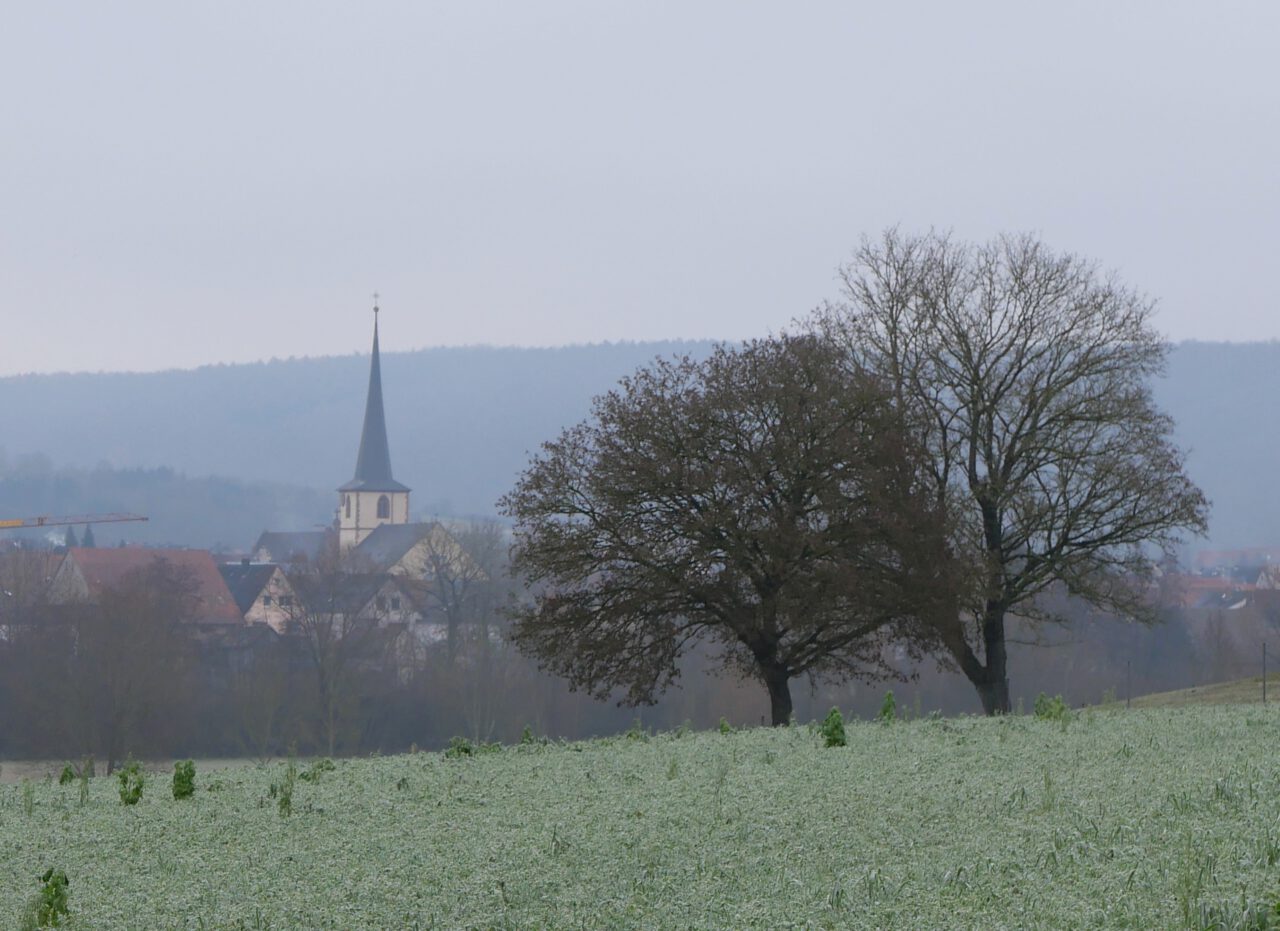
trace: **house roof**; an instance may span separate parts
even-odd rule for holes
[[[253,553],[266,552],[271,560],[280,563],[285,563],[300,557],[313,560],[323,551],[329,531],[320,530],[318,531],[284,532],[264,531],[259,537],[253,548]]]
[[[409,488],[394,480],[392,475],[382,395],[377,318],[377,308],[375,304],[375,320],[370,375],[363,426],[354,477],[337,490],[341,491],[408,492]]]
[[[416,545],[431,534],[439,525],[433,522],[420,522],[407,524],[384,524],[377,527],[355,547],[355,551],[365,556],[376,566],[385,570],[396,564]]]
[[[247,613],[279,568],[274,564],[253,563],[247,565],[239,563],[218,566],[219,572],[232,595],[241,614]]]
[[[243,617],[211,554],[204,550],[161,550],[136,547],[115,548],[69,548],[65,562],[73,564],[84,580],[90,601],[96,601],[105,589],[118,587],[127,581],[131,573],[146,571],[160,560],[188,575],[194,586],[196,604],[194,620],[198,623],[243,623]]]
[[[310,575],[302,575],[291,578],[291,584],[300,599],[307,608],[318,615],[330,614],[356,615],[370,603],[382,588],[391,581],[388,576],[380,573],[348,573],[336,578],[320,578]]]

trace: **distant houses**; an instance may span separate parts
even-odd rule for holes
[[[194,597],[190,621],[201,626],[241,626],[246,621],[226,584],[212,555],[205,550],[159,550],[136,547],[124,547],[104,549],[71,547],[67,551],[49,584],[48,599],[52,605],[96,604],[107,589],[121,589],[134,576],[139,576],[159,563],[165,563],[191,585]]]
[[[267,638],[294,636],[321,615],[332,625],[370,624],[390,632],[400,629],[425,646],[446,638],[447,620],[435,617],[442,599],[434,597],[442,576],[475,578],[480,572],[445,527],[435,522],[410,522],[409,489],[392,477],[382,394],[376,315],[365,414],[353,478],[339,487],[333,527],[300,531],[263,531],[247,556],[221,565],[210,551],[135,547],[101,548],[70,547],[60,554],[46,553],[40,564],[39,598],[52,606],[91,605],[162,564],[190,587],[192,597],[183,617],[201,631],[206,644],[221,638],[240,651]],[[259,632],[247,638],[234,632],[245,628]]]

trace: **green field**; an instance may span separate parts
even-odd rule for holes
[[[1253,705],[1079,713],[1066,724],[1029,718],[928,720],[850,726],[848,747],[827,749],[808,727],[611,739],[571,745],[521,746],[459,759],[427,754],[342,761],[315,781],[297,781],[288,818],[278,812],[285,762],[200,774],[194,800],[173,801],[167,774],[153,774],[137,807],[120,805],[115,779],[93,779],[83,806],[78,786],[45,781],[0,786],[0,927],[16,927],[44,869],[61,867],[70,876],[70,929],[229,928],[975,928],[1265,928],[1280,886],[1280,711]]]

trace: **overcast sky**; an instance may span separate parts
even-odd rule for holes
[[[7,4],[0,38],[0,372],[151,369],[367,350],[371,292],[381,291],[385,349],[480,343],[532,345],[674,337],[740,338],[775,331],[835,292],[834,271],[862,235],[897,223],[910,232],[937,226],[974,239],[1002,230],[1035,230],[1055,247],[1091,255],[1161,302],[1157,323],[1173,339],[1280,339],[1280,308],[1272,275],[1280,244],[1280,3],[1174,3],[668,3],[175,3]]]

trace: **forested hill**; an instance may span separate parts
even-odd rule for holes
[[[137,538],[206,545],[222,542],[248,544],[263,526],[306,528],[331,518],[332,490],[352,476],[369,371],[366,354],[143,374],[55,374],[1,378],[0,507],[22,513],[86,509],[150,509],[155,523]],[[547,349],[453,348],[383,354],[383,376],[395,476],[412,487],[416,512],[488,515],[538,444],[587,414],[591,398],[657,355],[707,353],[706,341],[610,344]],[[1214,501],[1212,539],[1222,546],[1280,542],[1280,503],[1275,476],[1280,459],[1280,436],[1272,411],[1280,396],[1280,343],[1232,344],[1187,343],[1175,349],[1168,377],[1155,386],[1160,403],[1177,419],[1179,440],[1191,449],[1191,472]]]
[[[107,536],[166,543],[180,539],[205,547],[234,537],[247,547],[262,528],[303,529],[332,519],[333,490],[353,476],[370,367],[367,354],[150,373],[30,375],[0,379],[0,448],[0,507],[20,514],[80,510],[149,509],[152,526],[112,525]],[[413,488],[413,511],[422,514],[492,515],[497,498],[508,490],[530,451],[588,413],[591,398],[658,355],[706,354],[708,342],[610,343],[550,349],[454,348],[382,353],[383,387],[395,477]],[[289,488],[262,488],[254,484],[218,483],[218,529],[201,527],[185,503],[181,521],[166,520],[187,494],[209,495],[208,483],[193,482],[183,491],[184,476],[227,476],[245,483],[278,483]],[[38,480],[52,465],[87,470]],[[282,502],[255,519],[255,509],[274,493]],[[158,492],[154,502],[135,492],[150,482]],[[125,474],[120,469],[176,470]]]

